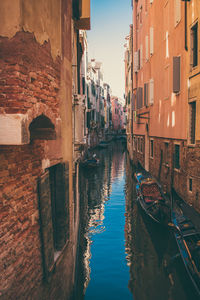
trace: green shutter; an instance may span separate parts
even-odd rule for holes
[[[67,163],[65,164],[61,164],[57,165],[56,172],[56,201],[55,205],[56,213],[56,248],[57,250],[61,250],[64,246],[68,237],[69,218],[68,213],[69,205],[68,201],[69,197],[69,168]]]
[[[51,203],[50,185],[49,180],[49,172],[47,172],[41,176],[38,180],[38,190],[39,202],[40,224],[41,232],[42,248],[43,260],[44,274],[46,278],[51,271],[54,264],[54,253],[53,232],[52,220]]]

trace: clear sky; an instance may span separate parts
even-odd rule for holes
[[[103,63],[104,78],[104,82],[108,83],[111,87],[113,95],[123,98],[125,82],[124,75],[124,50],[125,38],[129,33],[129,26],[132,22],[132,15],[131,0],[91,0],[91,30],[87,32],[88,36],[89,52],[89,58],[94,58],[98,61]]]

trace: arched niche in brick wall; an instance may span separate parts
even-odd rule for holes
[[[30,136],[30,141],[35,140],[33,139],[47,140],[51,140],[56,139],[56,133],[54,124],[52,123],[50,119],[43,114],[41,114],[41,115],[37,117],[31,122],[29,126]]]
[[[24,114],[20,113],[12,114],[8,114],[4,113],[0,114],[0,145],[20,145],[29,144],[31,140],[36,139],[42,139],[49,140],[55,139],[60,136],[61,128],[61,120],[59,116],[54,114],[50,108],[46,105],[42,103],[37,103],[30,109]]]

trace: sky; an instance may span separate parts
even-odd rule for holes
[[[103,63],[103,67],[104,81],[110,85],[113,95],[123,98],[125,86],[124,69],[124,54],[125,50],[124,46],[125,42],[125,38],[129,33],[129,26],[132,22],[132,15],[131,0],[91,0],[91,30],[87,32],[88,38],[88,49],[89,59],[95,58],[95,60]]]

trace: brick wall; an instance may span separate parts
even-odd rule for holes
[[[188,202],[194,206],[200,212],[200,178],[199,174],[200,164],[200,144],[198,140],[195,147],[187,147],[187,141],[179,140],[169,140],[161,138],[152,137],[154,144],[154,154],[152,159],[150,156],[149,163],[149,169],[153,176],[157,178],[158,180],[169,193],[171,189],[171,185],[173,185],[176,191],[183,200]],[[133,150],[129,155],[134,164],[137,166],[138,162],[145,168],[145,158],[143,153]],[[173,162],[174,144],[180,144],[180,169],[176,169],[172,168]],[[166,163],[165,154],[165,148],[164,146],[165,142],[168,142],[168,163]],[[189,178],[192,179],[192,191],[189,191]],[[131,147],[129,144],[129,151],[131,151]]]
[[[62,160],[61,140],[58,136],[55,141],[33,140],[29,145],[13,146],[0,146],[0,200],[0,247],[0,260],[4,263],[0,265],[0,299],[42,299],[68,299],[72,286],[75,257],[74,244],[67,243],[54,267],[53,272],[45,283],[44,276],[39,216],[37,186],[37,179],[42,173],[44,168],[54,165]],[[43,112],[55,125],[55,120],[60,117],[59,107],[60,103],[59,96],[61,63],[59,58],[53,62],[51,55],[50,44],[46,43],[42,46],[37,43],[32,33],[19,32],[12,39],[0,38],[0,113],[7,114],[20,113],[24,114],[28,113],[29,122]]]
[[[27,296],[31,289],[36,288],[39,283],[42,279],[42,268],[38,215],[37,184],[37,178],[41,172],[41,157],[43,153],[42,144],[35,142],[33,145],[19,146],[0,147],[0,159],[1,163],[0,170],[0,198],[2,199],[1,206],[1,224],[0,228],[1,234],[1,260],[3,263],[3,269],[0,273],[1,291],[1,296],[5,299],[15,299],[21,295]]]
[[[12,39],[4,38],[0,38],[0,100],[0,113],[26,113],[35,103],[45,103],[57,117],[58,116],[59,102],[58,95],[60,80],[60,60],[53,61],[50,50],[50,44],[46,43],[41,46],[36,41],[32,33],[18,32]]]

